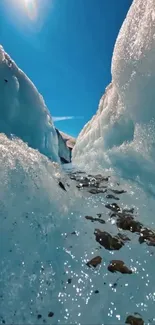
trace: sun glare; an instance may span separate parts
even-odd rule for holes
[[[24,8],[25,11],[27,15],[31,20],[35,20],[37,18],[38,14],[38,6],[37,4],[38,0],[20,0],[23,2]]]

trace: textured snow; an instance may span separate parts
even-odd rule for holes
[[[57,136],[52,119],[43,99],[34,85],[26,75],[19,69],[15,63],[4,50],[1,45],[0,50],[0,120],[0,131],[8,135],[13,135],[20,138],[31,147],[38,150],[55,161],[59,161],[58,152],[58,141]]]
[[[98,110],[95,116],[85,125],[78,138],[75,146],[73,150],[73,162],[87,168],[95,170],[105,168],[116,168],[125,176],[134,178],[138,176],[141,182],[147,181],[155,183],[154,165],[155,151],[154,143],[155,129],[154,123],[155,115],[155,93],[154,89],[155,85],[155,0],[134,0],[125,20],[118,36],[114,50],[112,61],[112,82],[107,88],[103,96],[100,101]]]
[[[154,248],[146,243],[140,245],[137,235],[126,230],[125,234],[132,239],[118,251],[110,251],[100,248],[100,244],[95,241],[94,234],[94,229],[98,227],[115,235],[121,230],[116,228],[116,218],[111,218],[105,204],[111,202],[105,194],[91,196],[89,192],[78,191],[75,182],[70,180],[57,163],[53,163],[38,151],[31,148],[24,142],[16,137],[12,139],[1,133],[0,138],[0,301],[0,324],[24,325],[29,324],[115,324],[119,325],[124,324],[127,316],[132,314],[144,319],[145,324],[154,324],[155,320],[154,314],[155,292],[154,269],[155,269]],[[88,165],[90,169],[103,169],[104,166],[111,167],[115,166],[134,176],[140,175],[141,181],[148,180],[154,181],[154,123],[152,119],[154,115],[154,65],[150,66],[150,77],[146,77],[154,46],[153,32],[154,28],[154,2],[135,0],[116,44],[113,60],[113,79],[100,103],[98,112],[81,133],[74,151],[74,160],[82,167]],[[1,106],[0,116],[3,116],[3,125],[1,120],[1,130],[10,135],[13,129],[14,133],[25,141],[29,134],[30,145],[38,149],[38,145],[33,145],[32,129],[37,126],[35,143],[39,144],[40,151],[53,157],[54,147],[53,135],[55,131],[52,125],[48,135],[51,140],[51,146],[41,145],[40,129],[42,105],[26,106],[22,103],[34,103],[33,88],[39,102],[43,103],[35,88],[31,87],[26,90],[25,85],[25,75],[12,63],[7,63],[1,61],[0,68],[2,72],[0,100]],[[121,209],[134,207],[136,219],[151,228],[155,228],[154,212],[155,208],[155,201],[145,187],[145,193],[142,188],[131,180],[123,179],[119,177],[110,177],[107,187],[107,192],[117,187],[128,191],[120,196],[118,203]],[[121,259],[134,271],[131,275],[108,272],[107,266],[112,259]],[[102,264],[95,269],[88,268],[86,264],[91,258],[98,255],[102,256]],[[98,213],[102,214],[105,224],[93,223],[86,220],[84,216],[91,216],[95,217]],[[14,78],[17,74],[23,92],[20,98],[15,85]],[[33,109],[36,113],[36,124],[30,119],[30,128],[26,128],[28,117],[34,118]],[[45,122],[48,115],[45,108],[46,114],[41,130],[47,131]],[[22,129],[19,128],[22,117],[26,118]],[[137,56],[142,44],[145,51]],[[58,185],[60,181],[65,186],[66,191]],[[12,74],[8,64],[17,72]],[[16,106],[19,101],[21,110],[16,110]],[[1,50],[1,58],[7,57]],[[48,317],[50,312],[54,313],[53,318]],[[135,31],[129,37],[130,29]],[[13,88],[7,91],[4,86]],[[26,99],[22,102],[23,93]],[[140,61],[144,61],[140,69]],[[8,83],[3,78],[8,78]],[[108,175],[112,175],[108,169]],[[135,45],[139,41],[139,46]],[[154,59],[152,54],[152,64]]]
[[[137,235],[129,233],[126,234],[133,239],[119,251],[109,252],[95,242],[94,233],[94,228],[99,227],[115,235],[118,231],[116,225],[109,218],[109,212],[104,206],[107,200],[103,195],[92,197],[88,194],[82,195],[77,190],[75,186],[61,170],[57,164],[52,162],[37,151],[30,148],[20,140],[15,139],[12,141],[1,133],[0,138],[0,218],[1,222],[0,233],[0,324],[24,325],[29,324],[110,324],[124,324],[127,316],[138,312],[147,324],[154,321],[155,284],[154,279],[154,247],[150,247],[145,244],[139,245]],[[155,206],[154,201],[134,185],[129,183],[125,184],[122,182],[121,186],[129,192],[122,195],[119,204],[122,208],[136,206],[137,218],[141,221],[154,226],[154,212]],[[135,273],[131,275],[111,274],[106,268],[112,258],[122,259]],[[95,224],[86,220],[84,216],[89,215],[94,216],[98,213],[103,213],[103,217],[106,221],[106,225]],[[96,269],[89,268],[86,264],[88,260],[99,254],[103,260],[103,264]],[[57,184],[61,180],[66,187],[67,191],[62,190]],[[48,317],[50,312],[55,313],[52,319]],[[94,294],[95,290],[99,290],[99,294]],[[114,186],[111,180],[109,185]],[[149,220],[145,219],[149,214]]]

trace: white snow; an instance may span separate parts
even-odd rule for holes
[[[155,0],[134,0],[118,36],[114,50],[112,62],[112,81],[100,101],[98,110],[95,116],[85,125],[78,138],[75,146],[73,150],[73,162],[84,167],[95,170],[107,167],[119,169],[123,174],[134,178],[138,176],[142,183],[144,180],[155,183],[154,163],[155,153],[154,139],[155,133],[154,121],[155,117],[155,20]]]
[[[128,314],[140,313],[146,324],[154,320],[155,287],[154,280],[154,247],[139,244],[137,235],[126,233],[132,240],[119,251],[112,252],[104,249],[99,249],[99,244],[95,242],[94,232],[95,228],[103,229],[113,234],[119,233],[114,221],[109,218],[109,212],[104,205],[108,201],[104,195],[91,197],[88,193],[80,194],[76,188],[76,183],[70,181],[62,172],[57,163],[53,163],[43,155],[28,146],[20,140],[11,140],[1,133],[0,138],[0,220],[1,224],[0,231],[0,323],[19,325],[36,324],[91,324],[124,324]],[[122,194],[119,204],[122,208],[136,206],[137,219],[148,225],[154,226],[154,218],[155,202],[134,185],[128,182],[127,184],[122,183],[121,188],[126,189],[128,193]],[[106,269],[109,263],[113,258],[123,260],[128,266],[134,270],[134,274],[130,275],[112,274]],[[98,255],[103,259],[102,265],[95,269],[88,268],[86,264],[88,260]],[[106,224],[93,223],[85,219],[86,214],[95,217],[97,213],[102,213]],[[67,193],[57,185],[60,178],[67,189]],[[48,316],[49,312],[54,312],[54,316],[51,320]],[[112,183],[112,178],[109,185],[115,188],[117,182]],[[95,295],[94,290],[99,290],[99,294]],[[42,315],[40,320],[37,316]],[[76,235],[71,233],[76,231]],[[72,282],[68,283],[69,278]]]
[[[1,49],[0,54],[0,116],[4,118],[0,122],[0,130],[8,134],[13,133],[22,139],[13,138],[12,140],[4,134],[0,133],[0,303],[0,323],[5,324],[99,324],[124,324],[127,316],[133,314],[143,318],[146,324],[154,322],[155,285],[154,278],[154,247],[139,243],[137,234],[123,231],[131,240],[118,251],[110,251],[100,248],[100,244],[95,241],[94,233],[95,227],[107,231],[114,235],[122,230],[117,228],[115,218],[111,218],[104,204],[112,202],[107,196],[116,186],[128,192],[121,195],[118,203],[121,209],[135,207],[135,219],[155,229],[154,211],[155,207],[155,199],[131,180],[110,177],[105,194],[91,196],[89,192],[78,191],[77,184],[66,176],[57,163],[53,163],[46,157],[23,142],[29,140],[29,145],[58,160],[58,144],[51,118],[42,99],[33,85]],[[87,166],[91,169],[101,169],[115,166],[134,176],[140,175],[141,181],[147,179],[154,182],[154,120],[154,57],[154,14],[155,2],[151,0],[140,1],[135,0],[117,41],[114,53],[112,68],[112,82],[100,102],[98,112],[81,132],[74,151],[74,161],[83,167]],[[122,260],[133,270],[133,274],[108,273],[107,266],[112,259]],[[91,258],[98,255],[102,256],[102,264],[95,269],[88,268],[86,264]],[[96,217],[98,213],[102,214],[105,224],[93,223],[86,220],[85,215]],[[68,191],[64,191],[58,184],[61,180]],[[52,311],[55,315],[51,320],[48,316]],[[47,134],[47,143],[44,141]]]
[[[57,136],[50,113],[49,112],[42,97],[34,85],[26,75],[19,69],[15,63],[4,50],[1,45],[0,50],[0,131],[10,136],[12,134],[17,137],[28,143],[29,146],[38,150],[55,161],[59,161],[58,152],[58,141]]]

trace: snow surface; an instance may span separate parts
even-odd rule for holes
[[[0,219],[1,223],[0,232],[0,324],[26,325],[31,324],[99,324],[124,324],[127,316],[134,313],[139,313],[146,323],[153,324],[154,318],[155,289],[154,274],[154,247],[150,247],[145,244],[140,245],[136,235],[126,234],[133,239],[119,251],[113,252],[98,248],[99,244],[95,242],[94,234],[94,228],[99,227],[113,234],[118,232],[116,226],[109,218],[109,213],[104,206],[107,200],[103,195],[99,196],[81,195],[75,186],[61,170],[57,164],[52,162],[43,155],[29,147],[20,140],[15,139],[12,141],[4,135],[0,134]],[[122,195],[120,203],[121,208],[135,206],[138,219],[148,225],[154,226],[154,217],[155,201],[130,182],[126,183],[120,185],[129,192]],[[106,268],[112,258],[122,259],[133,271],[132,275],[111,274]],[[85,220],[86,215],[95,215],[102,212],[107,224],[102,226]],[[103,264],[96,269],[89,269],[86,264],[88,260],[99,254],[103,260]],[[67,193],[57,185],[60,179],[67,188]],[[110,187],[116,186],[116,180],[110,180]],[[52,319],[47,316],[51,311],[55,314]],[[99,290],[98,295],[93,292]],[[71,278],[71,284],[67,280]],[[149,215],[149,219],[145,218]]]
[[[58,152],[58,141],[57,136],[50,113],[49,112],[42,97],[34,85],[26,75],[19,69],[15,63],[4,50],[0,45],[0,117],[0,131],[10,136],[12,134],[17,137],[21,138],[25,142],[27,142],[29,146],[38,150],[50,158],[55,161],[59,161]]]
[[[31,148],[23,141],[16,138],[12,139],[1,133],[0,138],[0,301],[0,323],[17,325],[36,324],[114,324],[119,325],[124,324],[127,316],[135,314],[144,319],[145,324],[154,324],[155,285],[154,276],[155,263],[154,248],[145,244],[139,244],[137,235],[126,231],[131,240],[118,251],[107,251],[94,240],[94,229],[98,227],[115,235],[118,231],[114,218],[109,218],[109,211],[105,208],[105,204],[111,202],[105,195],[92,195],[77,190],[75,182],[70,180],[57,163],[53,163],[38,151]],[[79,137],[74,153],[74,160],[83,166],[89,163],[90,168],[96,170],[105,167],[118,167],[123,170],[130,176],[140,174],[141,181],[148,180],[154,181],[154,120],[153,100],[154,96],[154,66],[149,63],[151,59],[154,63],[153,50],[154,10],[155,4],[152,0],[143,1],[135,0],[116,44],[113,60],[113,80],[100,102],[99,110],[93,120],[89,122]],[[47,128],[47,109],[40,129],[42,105],[34,105],[34,92],[38,103],[43,103],[34,86],[25,88],[29,83],[24,74],[11,62],[5,63],[7,56],[1,48],[0,75],[4,77],[0,82],[1,110],[1,130],[10,135],[13,131],[25,141],[29,134],[29,144],[43,152],[53,156],[54,151],[57,159],[58,148],[53,140],[57,140],[53,126]],[[121,208],[134,207],[137,220],[155,229],[155,201],[148,191],[132,181],[118,177],[110,179],[108,187],[115,189],[118,184],[128,193],[122,194],[119,203]],[[112,258],[123,260],[134,273],[129,275],[108,272],[107,267]],[[102,256],[102,264],[94,270],[85,265],[91,258],[98,255]],[[85,215],[94,217],[101,212],[106,223],[102,225],[90,222],[85,219]],[[50,140],[47,147],[41,137],[48,128]],[[34,137],[35,145],[33,145],[32,128],[38,126]],[[137,56],[142,44],[144,52]],[[27,114],[30,119],[29,131],[26,127],[28,121]],[[59,186],[60,181],[64,184],[66,191]],[[50,311],[54,313],[53,319],[48,317]],[[18,82],[23,92],[17,91]],[[151,77],[147,76],[149,66]],[[33,125],[33,116],[37,119]],[[12,74],[10,68],[16,71]],[[19,129],[21,121],[23,128]],[[131,75],[134,88],[132,89]],[[25,103],[32,104],[25,107]],[[134,29],[134,34],[129,32]],[[35,109],[36,115],[32,114]],[[95,294],[96,289],[99,293]]]
[[[75,146],[73,150],[73,161],[82,167],[86,167],[95,171],[104,168],[115,168],[124,176],[135,178],[137,177],[141,183],[150,182],[155,184],[155,171],[154,167],[155,151],[154,139],[155,137],[155,71],[155,0],[134,0],[118,36],[114,50],[112,62],[112,82],[107,88],[103,96],[100,101],[98,110],[95,116],[85,125],[78,138]]]

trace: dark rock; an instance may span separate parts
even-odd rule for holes
[[[65,191],[66,191],[66,189],[62,182],[61,181],[58,183],[61,188]]]
[[[128,191],[123,190],[119,190],[111,189],[109,190],[111,191],[115,194],[123,194],[127,192]]]
[[[109,180],[110,176],[106,177],[101,175],[102,174],[93,175],[89,174],[88,177],[93,178],[94,178],[99,181],[101,182],[102,181],[106,181],[107,182]]]
[[[132,270],[131,270],[125,265],[123,261],[119,260],[112,260],[109,265],[108,268],[109,271],[113,273],[115,272],[119,272],[123,274],[132,274]]]
[[[98,218],[94,218],[91,216],[85,216],[85,219],[90,220],[92,222],[96,222],[94,221],[101,223],[101,224],[105,224],[105,221],[102,219]]]
[[[7,83],[9,81],[6,79],[3,80]]]
[[[75,175],[71,175],[70,178],[72,180],[76,180],[76,176]]]
[[[115,282],[112,286],[112,288],[116,288],[118,284]]]
[[[54,313],[53,312],[49,312],[48,317],[53,317],[54,315]]]
[[[89,267],[91,267],[91,266],[95,268],[100,264],[101,264],[102,260],[103,259],[99,256],[95,257],[88,262],[87,263],[86,265]]]
[[[76,231],[74,231],[70,234],[72,235],[76,235],[77,234]]]
[[[121,211],[120,207],[115,203],[110,203],[112,204],[107,204],[104,206],[114,212],[116,212],[116,213]]]
[[[119,198],[114,196],[115,195],[109,194],[105,197],[108,199],[121,200]]]
[[[99,290],[95,290],[94,293],[97,294],[99,293]]]
[[[65,159],[66,158],[60,156],[60,159],[62,164],[66,164],[70,162],[69,161]]]
[[[106,192],[107,190],[106,189],[104,190],[96,188],[97,189],[90,189],[88,192],[92,194],[102,194]]]
[[[81,171],[74,171],[76,172],[72,172],[72,174],[85,174],[85,172]]]
[[[139,240],[140,244],[144,243],[145,241],[148,246],[155,246],[155,232],[147,228],[142,228],[144,229],[141,229]]]
[[[100,218],[102,217],[102,214],[100,213],[96,215]]]
[[[131,241],[131,239],[124,234],[120,233],[118,233],[117,236],[118,237],[124,241],[125,243],[127,241]]]
[[[40,315],[39,313],[37,316],[38,319],[41,319],[42,317],[41,313]]]
[[[116,236],[112,237],[108,232],[102,231],[98,229],[97,230],[96,228],[94,233],[96,238],[96,241],[106,249],[109,250],[119,250],[124,244],[123,240]]]
[[[144,325],[144,322],[142,318],[138,318],[134,316],[131,316],[131,315],[127,317],[125,322],[126,324],[135,325]]]
[[[71,284],[72,280],[73,279],[69,279],[67,280],[68,284]]]
[[[135,232],[139,233],[141,231],[142,225],[140,222],[133,220],[135,219],[131,216],[125,216],[127,217],[122,216],[120,217],[119,217],[116,223],[118,227],[119,228],[125,230],[129,230],[131,232]]]

